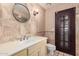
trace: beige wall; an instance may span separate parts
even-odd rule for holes
[[[48,31],[52,31],[45,34],[45,35],[49,37],[49,42],[53,44],[55,44],[55,12],[59,11],[70,8],[75,7],[77,7],[76,11],[77,10],[78,13],[79,11],[79,4],[54,4],[53,6],[46,10],[46,15],[45,16],[46,20],[45,25],[45,30]],[[77,53],[75,54],[79,55],[79,37],[78,39],[79,35],[79,14],[78,16],[79,12],[76,16],[76,51]]]
[[[27,4],[28,7],[30,11],[31,17],[29,21],[25,23],[21,23],[15,20],[15,19],[12,14],[12,9],[14,4],[7,3],[4,3],[0,4],[0,42],[5,42],[9,40],[15,40],[15,39],[23,36],[24,35],[28,35],[29,33],[33,35],[35,35],[37,32],[42,31],[44,30],[44,26],[41,25],[45,25],[44,22],[45,18],[44,20],[44,16],[45,12],[44,11],[39,5],[35,4]],[[35,10],[38,9],[39,14],[35,16],[33,14],[34,9]]]

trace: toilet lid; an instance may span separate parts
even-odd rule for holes
[[[56,46],[48,43],[47,46],[50,47],[54,47]]]

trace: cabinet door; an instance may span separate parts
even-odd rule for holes
[[[21,51],[20,51],[13,55],[16,56],[27,56],[27,50],[25,49]]]
[[[34,51],[27,55],[30,56],[40,56],[40,49],[38,49],[40,48],[36,49],[36,51]]]
[[[47,51],[46,42],[42,42],[40,51],[39,55],[42,56],[43,56],[47,55]]]
[[[57,12],[56,11],[55,18],[55,41],[56,49],[63,52],[70,54],[75,55],[75,8],[76,7],[64,10]]]
[[[31,46],[31,47],[28,48],[28,56],[45,56],[46,54],[46,41],[44,41],[46,40],[42,41],[36,44]]]

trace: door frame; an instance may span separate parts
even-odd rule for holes
[[[74,25],[74,30],[73,28],[74,32],[74,45],[73,43],[74,46],[72,47],[75,47],[74,50],[74,52],[72,52],[72,56],[73,54],[75,57],[76,53],[76,36],[75,38],[76,32],[75,30],[77,29],[75,28],[76,26],[75,27],[76,16],[75,18],[76,12],[76,7],[72,7],[74,8],[70,8],[63,10],[55,12],[55,45],[57,46],[57,38],[56,40],[57,36],[57,30],[56,25],[57,27],[56,21],[57,23],[57,16],[56,18],[57,13],[64,12],[68,10],[72,10],[73,9],[75,13],[74,18],[74,23],[73,21]],[[69,52],[61,51],[63,52],[67,53]],[[56,47],[56,49],[57,51],[58,49]],[[69,54],[71,54],[70,51]],[[62,50],[59,50],[60,51]]]

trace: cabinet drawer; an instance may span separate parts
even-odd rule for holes
[[[18,52],[13,55],[15,56],[27,56],[27,50],[25,49],[23,50]]]

